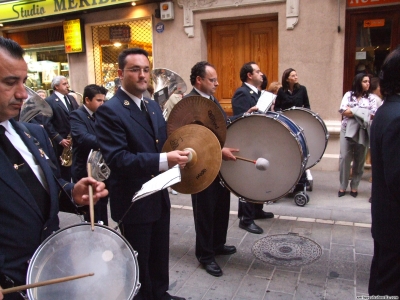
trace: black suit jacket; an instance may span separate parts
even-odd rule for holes
[[[146,104],[151,120],[151,125],[147,122],[146,118],[135,103],[123,90],[119,89],[116,94],[96,111],[95,129],[101,151],[106,163],[110,167],[111,172],[108,182],[111,212],[112,217],[115,221],[119,221],[131,205],[132,198],[136,192],[140,190],[143,184],[159,174],[159,163],[160,153],[167,138],[166,124],[159,106],[155,101],[145,98]],[[168,191],[165,189],[135,202],[122,222],[128,224],[137,224],[154,222],[160,218],[163,208],[170,209],[170,202]]]
[[[88,156],[91,150],[91,149],[98,150],[99,148],[95,131],[95,123],[94,119],[88,112],[84,106],[82,106],[76,110],[70,113],[70,119],[71,133],[73,144],[73,157],[71,170],[73,182],[76,182],[80,179],[87,176],[87,171],[86,167]]]
[[[29,190],[16,172],[0,147],[0,151],[0,258],[0,271],[15,280],[21,283],[25,283],[26,273],[28,265],[28,261],[45,238],[58,229],[59,223],[58,215],[59,209],[59,195],[62,201],[69,201],[62,192],[60,195],[60,188],[52,174],[54,174],[59,177],[58,169],[52,169],[46,160],[46,157],[41,155],[38,146],[34,144],[34,136],[40,144],[41,148],[52,161],[55,162],[55,156],[49,139],[44,129],[40,126],[34,124],[24,123],[29,133],[24,132],[23,128],[15,120],[10,120],[12,125],[32,154],[43,172],[49,188],[50,202],[49,216],[46,218],[42,215],[40,210]],[[66,191],[70,194],[73,184],[60,180]]]
[[[58,144],[62,141],[61,140],[65,139],[70,132],[70,127],[69,116],[70,114],[67,109],[59,97],[54,93],[45,99],[52,109],[54,115],[50,118],[43,117],[43,124],[48,134],[54,145],[57,145],[56,149],[59,153],[56,154],[60,155],[63,147]],[[67,95],[67,96],[71,103],[74,110],[78,108],[79,106],[75,99],[71,96]]]
[[[372,165],[372,204],[371,208],[372,216],[372,235],[375,240],[383,246],[391,249],[395,251],[400,251],[400,244],[397,242],[400,238],[400,157],[399,153],[400,145],[400,95],[395,95],[387,98],[377,111],[371,126],[371,138],[370,142]]]
[[[231,102],[233,110],[233,114],[236,115],[242,114],[246,112],[252,107],[256,105],[259,97],[258,93],[256,93],[249,87],[244,83],[243,83],[241,87],[240,87],[236,90]]]

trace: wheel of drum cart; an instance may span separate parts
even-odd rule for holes
[[[305,206],[307,202],[307,198],[305,193],[304,192],[301,192],[297,193],[294,197],[294,202],[299,206],[303,206],[301,207]]]
[[[310,200],[310,198],[308,194],[305,194],[307,199],[307,204]]]

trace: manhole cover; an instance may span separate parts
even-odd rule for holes
[[[253,254],[259,259],[267,263],[278,266],[301,266],[309,264],[318,259],[322,254],[322,247],[315,242],[307,238],[294,234],[287,234],[274,235],[265,237],[255,242],[252,249]]]

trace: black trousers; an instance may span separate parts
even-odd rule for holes
[[[248,225],[254,222],[255,216],[258,210],[261,214],[263,208],[263,204],[258,204],[247,202],[243,202],[239,200],[238,207],[238,217],[242,222],[243,224]]]
[[[374,241],[374,253],[371,266],[369,285],[368,291],[369,295],[380,296],[400,296],[400,251],[395,251],[384,246],[379,244],[378,242]],[[393,243],[397,243],[394,240]]]
[[[169,240],[170,218],[170,213],[169,209],[165,208],[160,218],[155,222],[140,224],[120,224],[121,234],[128,240],[134,250],[138,252],[139,276],[139,280],[141,287],[138,294],[134,299],[137,300],[157,300],[168,299],[168,295],[167,291],[169,287]]]
[[[229,219],[230,199],[230,194],[229,190],[222,186],[219,181],[219,177],[217,177],[209,187],[199,193],[192,195],[192,201],[196,235],[196,247],[195,254],[200,263],[209,263],[214,261],[214,252],[221,249],[225,245]]]

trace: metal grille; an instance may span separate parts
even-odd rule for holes
[[[127,48],[137,47],[145,49],[149,54],[149,59],[152,68],[152,37],[151,18],[144,18],[135,20],[104,25],[100,25],[92,27],[95,74],[96,84],[104,86],[109,90],[108,98],[113,95],[114,80],[118,75],[118,56],[121,51]],[[110,36],[110,32],[114,29],[119,27],[129,27],[130,35]],[[113,45],[116,42],[120,42],[121,46],[117,47]]]

